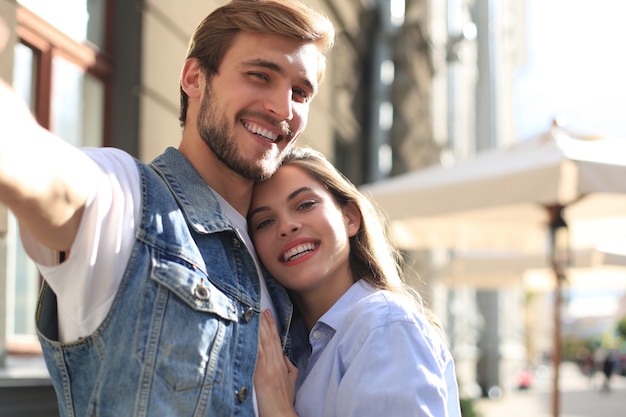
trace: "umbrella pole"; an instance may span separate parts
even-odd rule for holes
[[[562,285],[563,273],[557,268],[554,269],[555,279],[555,291],[554,310],[553,314],[554,318],[554,333],[553,342],[554,346],[553,351],[553,378],[552,401],[552,417],[560,417],[560,391],[559,387],[561,354],[562,344],[561,329]]]
[[[553,341],[553,378],[552,401],[552,417],[560,417],[560,390],[559,386],[562,343],[561,325],[562,297],[562,285],[565,278],[565,270],[569,264],[569,237],[567,224],[562,216],[562,212],[563,206],[560,205],[548,206],[549,221],[549,248],[551,265],[554,273],[555,283],[554,306],[553,317],[554,321],[553,326],[554,330]]]

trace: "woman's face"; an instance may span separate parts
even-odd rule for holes
[[[312,292],[316,294],[343,292],[354,282],[349,269],[350,237],[355,235],[360,225],[360,217],[354,203],[341,208],[324,186],[313,178],[304,169],[291,165],[282,166],[269,180],[255,184],[249,215],[249,223],[252,237],[260,259],[271,274],[284,286],[300,295]]]

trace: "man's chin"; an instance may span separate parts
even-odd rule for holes
[[[261,181],[269,179],[276,171],[278,168],[278,164],[276,163],[272,163],[271,165],[267,165],[260,167],[256,181]]]

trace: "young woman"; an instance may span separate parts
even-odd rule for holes
[[[294,303],[295,315],[290,331],[293,357],[298,370],[284,357],[275,324],[269,312],[264,313],[261,328],[261,340],[255,377],[261,416],[331,417],[429,416],[444,417],[461,415],[453,360],[446,345],[441,327],[423,304],[421,297],[403,282],[396,249],[389,241],[381,216],[367,198],[319,153],[308,148],[291,150],[282,165],[271,178],[255,185],[249,216],[249,227],[258,255],[271,276],[287,289]]]

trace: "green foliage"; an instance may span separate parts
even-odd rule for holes
[[[597,338],[588,339],[568,338],[564,338],[562,344],[562,361],[577,361],[581,352],[591,352],[595,351],[598,347],[602,345],[601,340]]]
[[[623,317],[618,323],[616,329],[617,334],[623,339],[626,340],[626,317]]]
[[[482,416],[475,408],[475,400],[471,398],[461,398],[460,401],[460,405],[462,417],[482,417]]]

